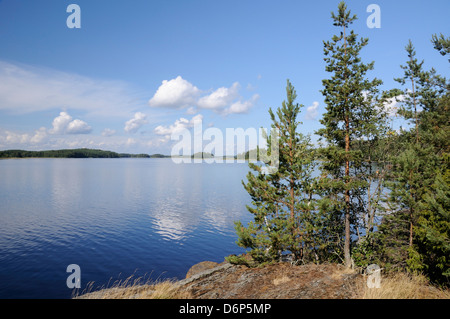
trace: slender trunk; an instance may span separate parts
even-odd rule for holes
[[[294,221],[295,213],[295,195],[294,191],[295,187],[295,180],[293,174],[291,174],[290,181],[290,186],[291,206],[291,217]],[[294,164],[294,156],[293,147],[294,149],[293,140],[293,136],[291,135],[295,134],[295,132],[291,132],[289,144],[290,144],[289,147],[290,147],[289,154],[291,162],[291,164]]]
[[[410,208],[410,228],[409,233],[410,231],[409,242],[409,247],[412,247],[413,243],[413,220],[412,222],[413,218],[413,210],[414,209]]]
[[[295,218],[295,177],[293,173],[291,173],[289,181],[289,191],[291,200],[289,205],[290,210],[291,230],[291,234],[295,237],[301,234],[299,227],[296,227]],[[288,118],[289,130],[289,140],[288,144],[289,148],[289,159],[291,166],[293,165],[295,160],[294,157],[294,145],[295,131],[293,131],[291,126],[292,124],[292,120]],[[303,257],[303,253],[302,242],[299,247],[294,247],[292,252],[295,257],[301,260]]]
[[[350,200],[349,179],[350,175],[349,162],[350,140],[349,135],[349,124],[348,117],[346,117],[346,124],[345,147],[346,156],[345,171],[345,183],[346,187],[345,194],[345,235],[344,252],[345,264],[347,268],[351,268],[350,245]]]
[[[415,84],[414,80],[413,75],[411,75],[412,89],[413,100],[414,108],[415,125],[416,135],[416,146],[418,145],[419,139],[418,120],[417,113],[417,107],[415,91]],[[414,211],[413,207],[410,207],[410,228],[409,233],[410,231],[409,242],[409,246],[412,247],[413,243],[413,219]],[[412,180],[412,170],[410,173],[410,184]],[[413,194],[413,203],[415,203],[415,194]],[[412,62],[412,58],[411,56],[411,60]],[[417,170],[415,173],[417,174]]]
[[[412,198],[410,205],[410,212],[409,210],[410,216],[410,221],[409,238],[409,247],[412,247],[413,243],[413,220],[414,210],[412,206],[415,201],[415,193],[411,194]],[[410,185],[412,182],[412,170],[410,170]]]
[[[416,143],[419,143],[419,122],[417,118],[417,108],[416,95],[414,83],[414,78],[411,77],[412,89],[413,98],[414,108],[414,119],[416,123]]]
[[[346,161],[345,164],[345,183],[346,187],[345,192],[345,233],[344,252],[345,265],[348,269],[351,267],[350,244],[350,202],[349,179],[350,173],[349,162],[350,140],[349,120],[348,109],[348,102],[346,96],[345,111],[345,154]],[[348,55],[346,49],[347,48],[345,26],[344,24],[343,34],[344,40],[344,49],[345,53],[344,56]]]
[[[418,123],[417,110],[417,106],[415,92],[415,85],[413,75],[411,75],[412,88],[412,92],[414,108],[415,125],[416,135],[416,143],[420,142],[419,141],[419,136]],[[412,56],[411,59],[412,61]]]

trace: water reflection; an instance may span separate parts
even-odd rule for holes
[[[144,273],[153,271],[159,275],[164,272],[169,277],[183,276],[192,264],[206,259],[221,261],[225,255],[236,251],[234,225],[234,220],[249,218],[245,206],[251,201],[240,183],[249,168],[244,164],[175,164],[169,159],[34,159],[30,160],[0,160],[0,298],[61,298],[70,297],[70,292],[65,285],[67,264],[80,264],[84,284],[90,281],[103,282],[119,274],[131,274],[137,269],[143,269]],[[44,290],[41,282],[47,283]]]

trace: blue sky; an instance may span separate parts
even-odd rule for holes
[[[175,142],[170,140],[170,134],[180,129],[192,129],[193,124],[201,120],[204,129],[214,127],[225,132],[226,128],[257,128],[270,126],[268,107],[277,108],[285,98],[286,79],[290,79],[298,94],[297,102],[305,106],[300,117],[303,123],[300,129],[304,134],[313,134],[320,126],[319,120],[325,108],[321,92],[322,80],[328,77],[323,59],[323,40],[327,40],[340,31],[331,24],[330,12],[336,11],[338,0],[314,1],[233,1],[192,0],[188,1],[170,1],[42,0],[38,1],[0,0],[0,149],[22,149],[35,150],[85,147],[135,153],[170,153]],[[383,79],[383,90],[399,86],[392,78],[402,76],[400,65],[406,62],[405,44],[411,39],[416,48],[418,59],[425,59],[425,69],[433,67],[444,76],[449,76],[449,66],[446,58],[440,56],[430,42],[432,34],[443,32],[448,37],[450,4],[449,0],[403,1],[352,0],[345,3],[359,19],[351,26],[360,36],[369,38],[369,45],[363,49],[362,55],[364,62],[375,61],[375,68],[368,76]],[[68,28],[66,22],[70,14],[65,10],[73,2],[81,8],[81,28]],[[366,21],[371,13],[365,10],[372,2],[381,8],[381,28],[368,28]]]

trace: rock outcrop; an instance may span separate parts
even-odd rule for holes
[[[185,279],[177,281],[168,281],[163,292],[158,292],[154,285],[150,284],[127,287],[115,287],[89,293],[76,297],[82,299],[127,299],[150,298],[169,298],[216,299],[347,299],[360,298],[365,284],[364,277],[339,265],[333,264],[326,264],[318,265],[312,264],[295,266],[288,262],[282,262],[262,267],[252,268],[240,265],[234,265],[227,262],[218,263],[206,261],[193,266],[188,271]]]
[[[363,276],[348,270],[341,266],[333,264],[317,265],[312,264],[308,265],[295,266],[285,262],[258,268],[249,268],[245,266],[233,265],[225,262],[214,267],[212,263],[202,263],[191,268],[186,279],[182,280],[177,283],[183,290],[187,290],[196,299],[251,299],[255,298],[266,299],[339,299],[358,298],[364,283]],[[192,274],[196,269],[205,266],[209,267],[203,271]]]

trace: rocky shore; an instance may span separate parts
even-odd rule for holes
[[[170,282],[169,290],[176,292],[172,297],[179,298],[206,299],[347,299],[360,298],[365,282],[363,275],[347,270],[342,265],[330,264],[317,265],[313,264],[296,266],[286,262],[255,268],[239,265],[235,265],[225,262],[219,264],[214,262],[206,261],[195,265],[186,273],[186,279]],[[155,285],[142,285],[130,287],[117,287],[93,292],[77,297],[94,299],[109,298],[126,298],[130,299],[143,298],[154,298],[155,290]]]

